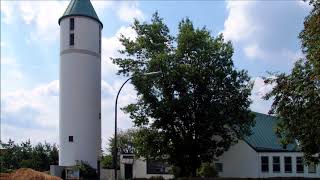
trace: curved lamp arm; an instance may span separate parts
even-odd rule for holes
[[[117,110],[118,98],[122,89],[127,82],[133,78],[133,76],[129,78],[122,84],[122,85],[119,90],[116,97],[115,106],[115,128],[114,133],[115,131],[114,138],[114,147],[113,164],[114,168],[115,180],[117,180],[117,156],[118,152],[117,143]],[[152,75],[159,74],[162,72],[158,71],[156,72],[151,72],[142,74],[143,76],[147,76]]]

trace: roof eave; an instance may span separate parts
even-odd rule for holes
[[[76,16],[80,16],[89,18],[94,20],[98,22],[101,26],[102,29],[103,27],[103,23],[98,19],[88,15],[78,14],[72,14],[68,15],[63,15],[63,16],[59,18],[58,23],[60,25],[61,20],[68,17]]]

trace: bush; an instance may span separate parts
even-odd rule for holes
[[[98,178],[98,176],[96,170],[90,166],[87,162],[82,161],[78,161],[77,163],[77,167],[79,168],[80,173],[80,177],[88,179],[86,178]]]
[[[200,168],[197,171],[198,176],[203,177],[215,177],[219,174],[218,173],[213,165],[207,162],[206,163],[202,163]]]
[[[105,155],[107,156],[103,156],[101,160],[101,164],[103,169],[113,169],[113,159],[112,155]]]

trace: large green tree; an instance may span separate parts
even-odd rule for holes
[[[189,19],[185,19],[180,22],[178,27],[179,31],[176,37],[170,35],[169,29],[156,12],[152,18],[150,23],[135,21],[132,27],[138,35],[134,40],[121,35],[120,39],[125,49],[120,51],[124,57],[118,58],[113,58],[113,62],[120,67],[119,74],[127,76],[133,76],[132,83],[139,94],[137,103],[131,104],[124,108],[133,120],[135,126],[143,128],[138,134],[136,154],[148,158],[164,158],[180,169],[180,176],[195,176],[197,168],[199,168],[202,162],[211,162],[214,156],[219,156],[234,143],[250,133],[250,129],[253,124],[253,116],[248,109],[251,102],[249,98],[252,89],[252,85],[246,71],[235,69],[232,59],[233,49],[231,42],[225,42],[222,34],[214,38],[206,28],[194,28],[193,24]],[[143,73],[151,72],[161,70],[162,74],[151,76],[143,76]]]
[[[286,144],[298,141],[299,147],[305,154],[306,159],[309,161],[319,162],[320,154],[320,82],[320,1],[309,1],[313,8],[309,16],[306,17],[304,24],[304,28],[299,36],[302,43],[302,50],[306,57],[298,60],[289,74],[281,73],[270,78],[266,78],[265,82],[271,84],[275,85],[272,91],[266,94],[265,99],[274,99],[270,113],[277,115],[281,120],[278,126],[277,131],[279,136],[282,137],[282,143]]]

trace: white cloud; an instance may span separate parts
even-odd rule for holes
[[[26,77],[21,70],[15,59],[9,57],[7,58],[1,58],[1,63],[9,67],[1,70],[1,118],[2,122],[1,129],[1,138],[6,139],[11,138],[18,141],[29,139],[37,142],[46,140],[50,142],[58,142],[58,125],[59,119],[58,114],[59,84],[57,80],[35,86],[30,88],[30,82],[26,81]],[[132,39],[136,37],[135,31],[130,27],[123,26],[112,36],[102,38],[102,69],[103,79],[101,83],[102,93],[102,135],[104,148],[108,138],[113,134],[114,103],[116,94],[124,80],[121,76],[116,76],[117,66],[111,62],[110,57],[120,57],[118,50],[123,48],[119,40],[121,34]],[[15,9],[19,12],[17,17],[27,26],[34,26],[35,28],[31,33],[31,41],[48,40],[52,40],[57,41],[59,34],[59,27],[57,21],[67,6],[67,1],[21,1],[9,7]],[[128,115],[123,113],[120,108],[136,100],[136,93],[132,85],[128,83],[123,89],[119,98],[119,105],[118,118],[119,128],[124,129],[131,127],[132,123]],[[101,15],[105,9],[111,6],[114,2],[104,1],[92,1],[98,15]],[[25,83],[16,87],[13,82]],[[130,5],[129,7],[136,7],[136,5]],[[3,42],[0,46],[3,47]]]
[[[17,91],[9,92],[3,91],[2,93],[1,106],[2,104],[1,113],[1,117],[7,117],[9,122],[12,119],[23,122],[27,120],[33,120],[28,123],[35,123],[33,125],[48,128],[56,128],[57,126],[58,114],[57,116],[58,100],[58,80],[49,83],[41,85],[33,89],[29,90],[22,89]],[[30,113],[30,117],[25,119],[24,113]]]
[[[122,26],[115,34],[114,36],[110,37],[102,37],[102,75],[103,77],[107,77],[111,75],[115,75],[118,69],[118,68],[115,64],[114,65],[110,59],[112,57],[120,57],[120,53],[117,51],[124,48],[119,40],[121,34],[133,40],[136,38],[136,34],[134,30],[130,27],[126,27]]]
[[[1,41],[0,46],[2,48],[8,47],[7,46],[7,44],[5,42]]]
[[[3,16],[1,16],[1,20],[7,24],[10,24],[11,23],[13,19],[13,15],[14,9],[13,7],[15,3],[14,1],[1,1],[1,4],[0,9],[2,14],[3,12]]]
[[[20,10],[20,14],[22,19],[25,24],[30,25],[35,25],[35,31],[31,33],[31,40],[37,41],[38,39],[45,40],[58,40],[59,31],[58,20],[61,16],[68,5],[68,1],[21,1],[18,5],[18,10]]]
[[[13,10],[18,11],[16,12],[26,25],[30,25],[35,27],[34,31],[30,32],[30,36],[29,41],[47,40],[51,41],[54,40],[58,40],[59,34],[59,30],[58,19],[60,18],[67,7],[69,2],[67,1],[21,1],[14,3],[6,3],[10,1],[5,1],[1,3],[1,10],[4,14],[4,21],[6,22],[10,20],[13,16]],[[105,9],[109,7],[113,4],[111,1],[91,1],[97,13],[102,15]]]
[[[10,89],[11,87],[11,90],[15,88],[21,84],[23,82],[25,82],[25,77],[23,72],[21,69],[21,65],[18,63],[17,62],[16,58],[11,56],[2,56],[2,53],[1,56],[1,93]]]
[[[260,58],[264,58],[265,56],[264,52],[261,49],[257,44],[253,44],[251,45],[246,46],[248,47],[244,47],[244,51],[246,56],[251,59]]]
[[[299,6],[300,6],[305,9],[309,11],[312,9],[312,5],[310,5],[308,1],[297,1]]]
[[[236,48],[239,48],[245,55],[249,59],[261,60],[275,63],[282,62],[283,65],[292,63],[295,59],[288,59],[293,57],[288,54],[295,54],[299,49],[299,47],[293,45],[300,44],[297,37],[303,26],[303,21],[309,10],[305,8],[305,4],[298,1],[286,2],[280,2],[274,3],[266,1],[227,1],[227,7],[228,15],[224,24],[224,28],[223,32],[226,39],[234,42]]]
[[[102,37],[102,81],[101,85],[102,91],[102,101],[101,99],[102,107],[102,131],[103,149],[105,150],[107,146],[108,139],[113,136],[114,130],[114,111],[115,99],[118,91],[122,84],[126,79],[120,76],[115,75],[118,69],[118,67],[110,61],[110,57],[122,57],[118,51],[124,48],[119,40],[121,34],[133,40],[135,39],[137,35],[133,29],[129,27],[122,26],[113,36],[109,37]],[[131,84],[127,83],[123,88],[118,100],[118,128],[123,129],[129,128],[133,126],[132,120],[130,119],[128,114],[124,114],[120,109],[120,108],[125,106],[136,101],[136,92]]]
[[[295,61],[299,59],[304,57],[304,55],[300,50],[295,52],[292,51],[287,49],[283,49],[281,52],[282,56],[287,58],[290,59],[294,60]]]
[[[251,21],[251,17],[250,10],[254,7],[255,3],[256,2],[250,1],[228,1],[227,4],[227,11],[229,11],[229,14],[224,24],[224,28],[225,28],[223,32],[226,39],[228,40],[239,41],[247,38],[251,36],[255,29],[257,28],[255,24],[250,23]]]
[[[102,93],[103,93],[101,102],[102,106],[102,144],[103,150],[107,148],[108,139],[113,136],[114,132],[114,115],[115,99],[118,91],[122,84],[125,80],[118,77],[117,80],[112,83],[109,83],[105,81],[102,81]],[[131,84],[127,83],[123,88],[119,96],[118,103],[118,114],[117,123],[119,129],[127,129],[133,126],[132,121],[129,116],[119,109],[131,103],[136,102],[137,97],[136,92]]]
[[[110,7],[114,4],[112,1],[106,1],[98,0],[95,0],[91,1],[94,8],[99,18],[100,17],[101,17],[106,9]]]
[[[1,130],[1,136],[5,140],[10,138],[17,141],[26,140],[30,138],[33,142],[46,141],[58,143],[58,132],[59,114],[58,110],[59,106],[58,102],[59,96],[59,83],[57,79],[48,83],[37,86],[31,89],[22,89],[11,92],[2,91],[1,106],[1,117],[2,123]],[[116,95],[120,87],[124,81],[120,77],[112,83],[102,80],[101,84],[102,94],[102,98],[101,102],[102,106],[102,129],[103,149],[105,149],[108,141],[108,138],[112,136],[114,131],[114,104]],[[123,89],[118,100],[118,127],[121,129],[126,129],[132,127],[132,122],[128,115],[123,113],[120,108],[136,101],[136,92],[133,88],[133,86],[128,83]]]
[[[122,21],[128,22],[132,22],[134,19],[135,18],[140,19],[144,19],[144,15],[142,11],[138,8],[138,6],[137,2],[124,2],[122,3],[121,3],[119,8],[117,12],[117,14]]]
[[[11,57],[1,57],[1,58],[0,62],[1,60],[1,65],[17,65],[16,59]]]
[[[275,85],[265,84],[263,79],[260,77],[256,77],[254,81],[254,85],[252,91],[251,100],[253,100],[253,102],[251,105],[251,109],[254,111],[267,114],[271,107],[272,101],[273,100],[267,100],[269,101],[264,100],[263,97],[264,95],[265,97],[266,93],[270,92],[274,86]]]
[[[10,139],[15,141],[18,143],[22,141],[25,141],[30,140],[32,144],[36,144],[40,142],[42,143],[46,142],[53,143],[58,143],[58,129],[44,129],[46,130],[39,128],[30,128],[18,127],[14,125],[11,125],[2,123],[1,126],[1,141],[6,142]]]

